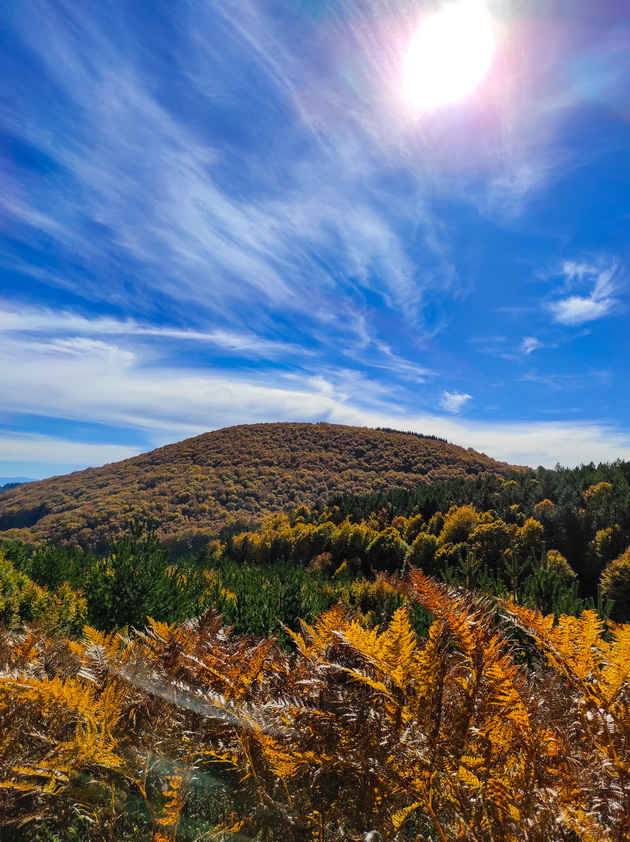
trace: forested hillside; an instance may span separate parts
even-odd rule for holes
[[[502,475],[489,472],[361,494],[334,493],[325,500],[269,515],[257,529],[233,528],[186,558],[161,546],[158,535],[139,519],[127,524],[123,535],[101,554],[67,544],[0,540],[0,831],[16,842],[200,842],[211,841],[413,842],[425,840],[480,842],[624,842],[630,817],[628,680],[630,671],[630,575],[630,462],[567,469],[521,469]]]
[[[217,608],[240,633],[282,634],[281,623],[293,627],[299,617],[310,620],[336,603],[362,612],[372,622],[392,610],[373,575],[382,571],[399,575],[415,567],[447,582],[519,602],[547,613],[577,613],[590,605],[620,621],[630,621],[630,462],[612,465],[586,466],[571,470],[520,470],[506,479],[490,474],[469,479],[455,479],[368,495],[333,495],[329,502],[309,507],[303,505],[269,517],[258,528],[227,530],[221,540],[212,539],[182,556],[182,546],[160,547],[159,536],[138,520],[127,525],[124,535],[102,554],[53,542],[31,545],[15,540],[0,541],[6,564],[0,580],[0,619],[12,625],[51,614],[52,599],[66,626],[81,622],[81,616],[102,630],[144,624],[147,615],[170,622],[198,615],[208,608]]]
[[[154,520],[162,536],[185,537],[186,533],[214,534],[227,524],[241,520],[252,522],[290,506],[311,505],[335,492],[352,493],[414,487],[417,483],[490,472],[506,475],[509,465],[434,437],[321,423],[281,423],[236,426],[208,433],[124,461],[34,483],[6,492],[0,496],[0,534],[29,540],[71,540],[85,546],[104,547],[112,536],[120,533],[135,513]]]
[[[521,601],[545,612],[573,613],[604,598],[614,600],[613,618],[630,622],[630,462],[587,466],[571,469],[540,469],[515,471],[508,479],[489,474],[470,479],[455,479],[365,495],[332,495],[327,504],[305,507],[272,517],[256,531],[227,536],[222,553],[240,564],[304,567],[331,575],[369,576],[374,571],[398,573],[415,566],[448,582]]]

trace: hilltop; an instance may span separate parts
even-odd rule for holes
[[[20,486],[0,495],[0,537],[34,541],[49,539],[60,541],[71,540],[86,546],[101,546],[124,528],[135,513],[155,519],[164,537],[181,537],[200,532],[210,535],[237,521],[255,522],[274,512],[302,504],[311,505],[335,492],[352,493],[412,487],[420,483],[488,472],[505,475],[514,467],[432,436],[321,423],[268,423],[230,427],[203,434],[126,460]]]

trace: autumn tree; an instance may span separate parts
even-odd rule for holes
[[[602,573],[600,581],[602,593],[605,597],[614,601],[614,606],[612,614],[614,619],[623,622],[630,620],[630,546],[620,556],[608,564]]]
[[[479,514],[472,506],[453,506],[448,512],[444,519],[443,525],[439,537],[440,544],[454,544],[467,541],[472,531],[476,528],[479,523]]]

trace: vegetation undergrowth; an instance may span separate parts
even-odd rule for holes
[[[381,583],[404,600],[386,625],[372,627],[339,606],[288,632],[294,651],[280,648],[274,639],[234,635],[213,612],[177,625],[151,621],[144,631],[103,633],[87,626],[81,640],[49,635],[34,627],[0,636],[0,822],[13,839],[46,842],[90,840],[185,842],[219,839],[301,842],[361,841],[368,831],[377,831],[385,842],[420,840],[534,842],[614,842],[624,839],[630,822],[630,711],[629,706],[630,626],[603,621],[594,610],[553,618],[506,600],[492,603],[412,570],[403,579],[393,577]],[[416,635],[409,617],[412,605],[420,605],[433,619],[425,636]],[[537,654],[535,659],[521,657],[520,635]]]

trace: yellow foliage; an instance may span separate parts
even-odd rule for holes
[[[331,842],[342,834],[358,840],[368,827],[387,839],[409,842],[416,839],[553,842],[624,839],[630,795],[630,719],[627,690],[630,680],[630,626],[603,623],[594,611],[557,620],[506,602],[499,606],[506,619],[496,623],[497,608],[413,570],[406,579],[381,583],[408,600],[381,628],[371,628],[339,606],[290,634],[297,651],[285,653],[272,641],[231,636],[214,614],[175,626],[150,620],[148,628],[127,638],[86,629],[83,642],[51,642],[34,631],[28,637],[3,633],[0,683],[0,825],[31,816],[61,822],[64,816],[83,814],[95,829],[90,839],[115,838],[125,803],[134,797],[144,805],[147,838],[167,842],[185,838],[194,822],[195,789],[203,779],[232,781],[222,791],[223,803],[204,838],[229,838],[230,833],[271,840]],[[509,621],[527,635],[547,662],[529,670],[504,624]],[[435,618],[425,640],[414,632],[410,602],[422,604]]]
[[[535,515],[539,515],[550,514],[554,512],[556,507],[554,503],[550,500],[546,498],[538,503],[533,507],[533,511]]]
[[[627,619],[630,615],[630,546],[622,554],[607,565],[601,575],[600,582],[603,595],[615,601],[613,617],[617,619]]]
[[[610,493],[613,487],[611,483],[607,482],[599,482],[589,487],[583,494],[584,499],[588,501],[599,501],[605,499]]]
[[[473,531],[480,521],[480,517],[477,511],[471,506],[453,506],[445,516],[442,528],[439,537],[439,543],[441,544],[465,542]]]
[[[524,553],[539,552],[541,548],[544,537],[544,528],[541,523],[533,518],[528,518],[522,526],[516,530],[515,540],[518,548]]]

